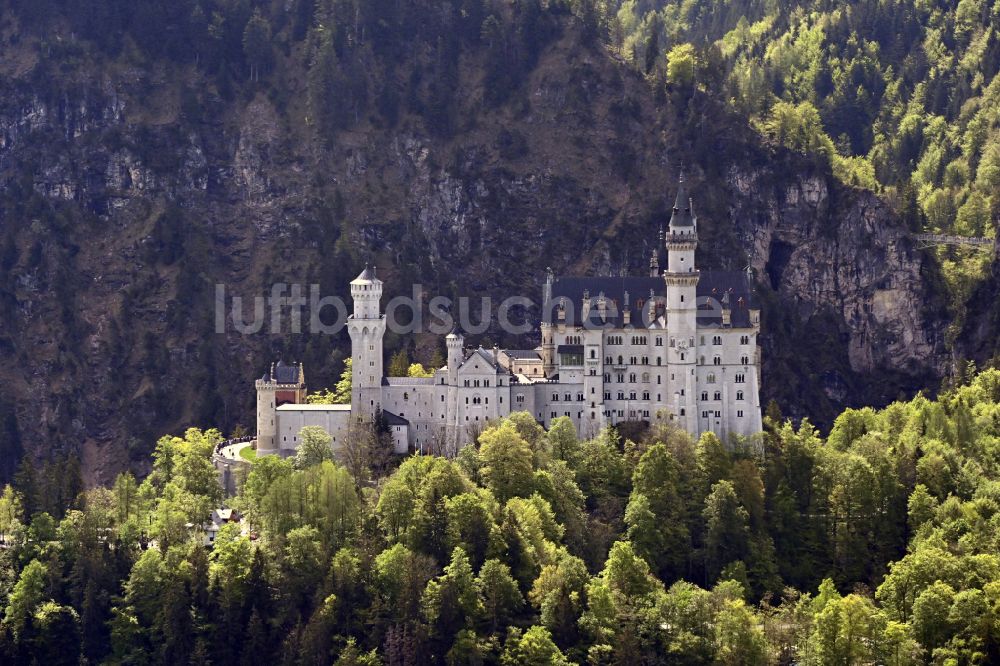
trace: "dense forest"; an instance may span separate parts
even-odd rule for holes
[[[695,441],[678,430],[608,431],[581,442],[568,419],[559,419],[547,433],[529,415],[521,412],[488,427],[453,460],[419,454],[391,461],[382,455],[377,432],[355,437],[333,456],[328,435],[303,429],[304,444],[294,459],[255,459],[234,498],[224,499],[211,458],[219,432],[195,430],[159,439],[149,477],[139,482],[126,472],[112,484],[72,494],[70,470],[24,468],[0,497],[0,658],[4,663],[561,664],[721,663],[726,664],[997,663],[1000,644],[1000,371],[988,370],[930,400],[922,396],[884,408],[845,411],[824,440],[807,421],[794,428],[772,404],[762,436],[723,443],[710,433]],[[224,524],[208,548],[201,526],[223,501],[240,513],[243,521]]]
[[[911,0],[842,3],[814,0],[775,3],[744,0],[734,2],[626,0],[609,7],[607,26],[612,45],[659,86],[666,82],[714,82],[735,108],[772,140],[826,162],[842,180],[878,191],[893,201],[915,230],[968,236],[995,237],[1000,168],[1000,4],[986,0],[933,1]],[[940,252],[944,273],[955,292],[965,297],[986,272],[992,259],[988,254],[951,249]]]
[[[844,274],[866,273],[853,303],[809,302],[783,271],[798,241],[833,246],[843,210],[877,210],[876,192],[913,231],[995,236],[1000,178],[1000,2],[895,0],[853,2],[462,0],[451,3],[375,0],[11,0],[0,18],[0,177],[0,348],[11,389],[0,404],[0,525],[0,664],[393,664],[977,664],[1000,660],[1000,370],[964,371],[938,394],[842,412],[822,434],[803,414],[893,387],[905,369],[926,380],[945,365],[885,368],[872,361],[863,387],[841,348],[924,337],[919,355],[945,356],[934,340],[938,317],[919,312],[892,329],[850,328],[875,291],[907,270],[912,283],[888,293],[896,304],[948,301],[953,342],[972,318],[966,299],[988,274],[992,255],[962,248],[937,249],[934,266],[908,253],[897,274],[883,277],[869,266],[828,262],[839,292]],[[290,353],[331,386],[339,358],[336,339],[287,337],[245,347],[209,336],[213,281],[315,280],[337,294],[370,254],[393,272],[398,290],[421,277],[450,293],[460,279],[484,293],[483,274],[525,288],[546,263],[574,269],[584,248],[600,257],[584,269],[643,267],[646,257],[626,254],[662,220],[666,176],[680,159],[704,184],[706,264],[742,269],[749,253],[734,230],[782,226],[742,202],[760,197],[762,210],[790,208],[777,257],[760,257],[765,339],[765,391],[797,394],[791,421],[773,404],[760,437],[725,442],[666,429],[622,428],[581,441],[563,419],[545,433],[528,414],[515,414],[483,431],[453,460],[429,456],[388,459],[379,432],[361,433],[335,456],[321,433],[304,431],[300,456],[253,460],[233,497],[225,497],[211,459],[222,433],[250,413],[247,366]],[[802,180],[829,194],[812,217],[782,198]],[[221,425],[154,440],[141,436],[167,421]],[[206,547],[206,520],[221,505],[237,512]],[[557,126],[581,128],[554,151],[541,140]],[[84,468],[119,471],[114,483],[84,484]],[[981,324],[985,353],[995,351],[999,320]],[[891,231],[896,217],[877,212],[864,222]],[[394,202],[428,193],[417,210],[400,212]],[[393,338],[394,362],[410,371],[403,341]],[[729,175],[754,183],[736,201]],[[538,72],[544,53],[558,48],[557,64]],[[645,91],[600,58],[609,54]],[[376,161],[384,153],[398,161],[398,172]],[[527,237],[525,251],[502,242]],[[344,399],[342,386],[318,400]],[[644,205],[615,200],[622,190]],[[894,234],[878,244],[906,245]]]

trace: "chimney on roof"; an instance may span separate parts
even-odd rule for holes
[[[624,296],[623,319],[624,325],[629,325],[631,321],[630,299],[628,291],[624,291]]]

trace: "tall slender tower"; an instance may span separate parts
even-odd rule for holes
[[[352,344],[352,412],[357,416],[372,417],[381,401],[381,385],[383,374],[383,352],[382,347],[386,324],[384,317],[380,311],[380,300],[384,283],[376,277],[374,270],[366,266],[363,272],[350,283],[354,310],[348,321],[348,329]]]
[[[447,365],[448,381],[449,385],[453,386],[457,385],[458,377],[458,369],[463,360],[463,352],[464,338],[459,334],[454,331],[446,335],[447,357]]]
[[[255,382],[257,398],[257,423],[256,428],[257,450],[260,455],[272,454],[277,452],[276,434],[276,393],[277,385],[273,379],[274,373],[274,363],[269,372]]]
[[[550,378],[555,371],[555,357],[554,328],[557,324],[556,319],[557,315],[553,307],[552,294],[554,279],[554,274],[550,266],[546,271],[546,276],[543,291],[543,298],[542,307],[543,313],[541,325],[541,354],[543,365],[543,376]]]
[[[699,273],[695,266],[695,252],[697,245],[697,221],[681,175],[679,180],[677,197],[673,209],[666,238],[667,258],[667,269],[664,273],[667,295],[667,327],[671,347],[668,353],[668,363],[672,377],[670,389],[675,415],[689,432],[694,432],[697,422],[696,382],[695,371],[697,350],[695,337],[697,328],[697,288]]]
[[[457,452],[459,441],[459,435],[465,431],[464,424],[460,422],[459,406],[458,371],[464,360],[464,339],[462,335],[454,331],[446,335],[448,385],[446,390],[445,425],[445,437],[446,455],[452,455]]]

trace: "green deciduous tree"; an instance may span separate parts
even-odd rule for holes
[[[667,82],[686,89],[694,84],[697,65],[697,58],[693,45],[684,43],[674,46],[667,54]]]
[[[320,464],[325,461],[333,460],[332,438],[325,430],[318,426],[304,426],[299,433],[299,443],[294,460],[295,468],[301,470]]]
[[[508,622],[523,604],[523,599],[516,582],[511,575],[510,568],[504,563],[497,559],[490,559],[485,562],[480,570],[475,582],[478,593],[482,602],[483,612],[490,632],[496,632],[504,623]]]
[[[480,458],[482,465],[481,474],[486,484],[501,503],[513,497],[530,495],[533,490],[532,452],[527,443],[519,433],[514,423],[508,420],[497,426],[489,428],[480,435]]]
[[[749,538],[748,515],[744,507],[739,502],[731,482],[721,481],[714,485],[705,503],[704,516],[706,524],[705,546],[706,558],[706,569],[711,579],[715,578],[727,564],[745,559],[749,553]]]
[[[504,652],[501,658],[501,663],[505,666],[569,666],[571,663],[554,643],[547,629],[539,626],[531,626],[523,635],[518,631],[512,631],[508,638]]]
[[[388,369],[388,376],[395,377],[404,377],[408,376],[408,372],[410,365],[409,355],[405,348],[400,348],[391,357]]]

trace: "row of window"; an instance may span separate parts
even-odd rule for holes
[[[620,335],[609,335],[606,339],[606,344],[611,345],[620,345],[624,344],[624,338]],[[644,335],[636,335],[631,337],[631,345],[644,345],[648,344],[648,338]],[[656,336],[654,339],[654,346],[663,346],[663,336]]]
[[[616,373],[614,376],[614,383],[626,383],[626,373]],[[734,375],[735,383],[745,383],[745,374],[738,373]],[[716,383],[716,377],[714,373],[710,373],[706,378],[706,383],[712,384]],[[629,373],[627,376],[629,383],[636,383],[638,376],[634,373]],[[605,383],[613,383],[611,373],[605,373],[603,378]],[[643,373],[641,382],[645,383],[649,381],[649,373]],[[661,385],[661,376],[656,374],[656,383]],[[671,373],[671,380],[675,379],[674,373]]]
[[[618,335],[609,335],[606,339],[606,344],[611,345],[620,345],[624,344],[624,336]],[[646,335],[635,335],[631,337],[631,345],[645,345],[649,342]],[[565,341],[566,344],[582,344],[582,340],[581,336],[566,336]],[[742,345],[750,344],[752,338],[748,335],[741,335],[738,342]],[[722,335],[714,335],[710,344],[715,345],[723,345]],[[663,336],[656,336],[654,339],[655,346],[663,346]],[[669,347],[676,347],[676,342],[675,338],[671,338]],[[694,347],[694,338],[689,338],[689,346]],[[705,343],[705,336],[701,336],[700,341],[703,346]]]
[[[641,393],[641,399],[644,401],[650,401],[650,391],[645,391]],[[617,400],[624,400],[626,399],[624,391],[617,391]],[[628,392],[628,400],[637,400],[637,392]],[[608,401],[612,399],[612,392],[606,391],[604,394],[604,399]],[[657,399],[658,403],[661,399],[661,394],[657,393]]]
[[[744,355],[740,357],[739,365],[749,365],[749,357]],[[718,366],[722,364],[722,360],[720,356],[714,356],[713,359],[713,365]],[[705,357],[701,355],[699,362],[700,366],[705,364]]]
[[[722,399],[722,395],[720,391],[714,391],[712,399],[717,401]],[[744,400],[744,391],[736,391],[736,400],[740,401]],[[709,393],[706,391],[701,393],[701,401],[709,401]]]
[[[464,382],[464,387],[481,387],[480,379],[473,380],[466,379]],[[490,379],[483,379],[482,382],[482,387],[490,387]],[[503,386],[503,380],[499,378],[498,382],[498,386]],[[443,377],[442,379],[442,385],[444,382]]]
[[[551,393],[552,401],[557,403],[560,399],[559,393]],[[568,393],[564,393],[564,401],[569,402],[573,400],[572,394]],[[576,398],[577,401],[583,401],[584,397],[583,393],[577,393]],[[518,396],[519,398],[523,398],[523,396]]]
[[[739,339],[739,344],[744,345],[750,344],[750,335],[741,335]],[[712,337],[712,345],[723,345],[722,336],[717,335]],[[705,339],[703,335],[701,338],[701,343],[704,344]]]
[[[640,417],[649,419],[650,415],[649,410],[629,410],[629,418],[636,418]],[[620,409],[618,410],[605,410],[604,415],[607,417],[612,417],[616,416],[619,418],[625,418],[625,410]]]
[[[714,412],[710,410],[705,410],[707,411],[702,411],[702,418],[710,418],[714,415],[715,418],[721,418],[721,410],[715,410]],[[743,410],[737,410],[737,418],[743,418],[744,414]]]

